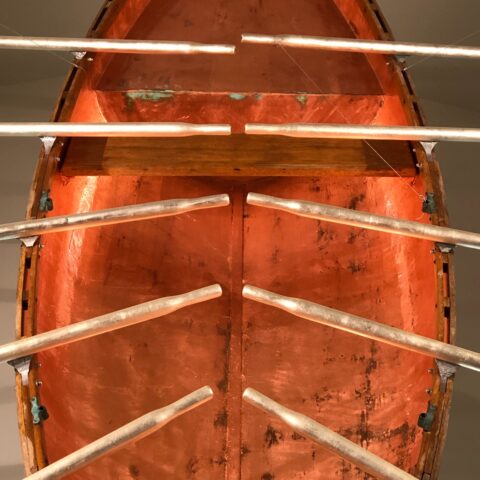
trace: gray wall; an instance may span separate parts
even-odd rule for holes
[[[17,121],[48,120],[68,66],[69,56],[44,53],[0,52],[0,121]],[[437,125],[480,126],[480,98],[477,93],[480,77],[480,62],[427,59],[410,68],[430,124]],[[453,43],[474,32],[478,33],[462,42],[467,44],[480,46],[479,14],[480,6],[478,0],[381,0],[380,4],[398,40]],[[13,34],[4,26],[26,35],[59,36],[83,36],[103,0],[51,0],[40,2],[36,0],[0,0],[0,35]],[[480,377],[471,372],[461,370],[457,376],[451,424],[441,479],[476,479],[480,470],[480,458],[476,436],[480,417]],[[442,144],[438,150],[445,178],[452,225],[461,228],[480,231],[480,192],[478,188],[480,145],[460,144]],[[0,139],[0,161],[2,165],[0,180],[0,223],[14,221],[23,218],[30,183],[39,148],[38,140]],[[480,349],[480,325],[476,312],[480,311],[480,296],[477,292],[480,267],[480,252],[457,248],[456,260],[459,325],[458,344],[474,349]],[[0,367],[0,480],[22,479],[22,470],[16,421],[13,372],[5,364]],[[0,309],[1,313],[0,342],[8,341],[14,337],[15,290],[18,258],[18,244],[10,243],[0,247]]]
[[[59,54],[0,51],[0,121],[48,121],[71,60],[68,54]],[[0,35],[15,34],[4,26],[25,35],[52,36],[84,36],[99,8],[103,4],[103,0],[21,0],[0,0]],[[39,141],[34,139],[0,139],[0,161],[2,166],[0,176],[0,223],[18,220],[24,217],[28,193],[39,151]],[[13,371],[9,366],[0,363],[0,480],[16,480],[24,478],[17,429]],[[18,264],[18,244],[9,242],[0,246],[0,342],[4,343],[14,338],[15,293]]]

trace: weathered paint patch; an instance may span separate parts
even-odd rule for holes
[[[221,412],[217,414],[214,421],[214,425],[216,428],[225,427],[227,426],[228,418],[228,413],[226,410],[222,410]]]
[[[246,96],[245,94],[237,93],[230,93],[229,96],[232,100],[239,101],[243,100],[247,97]]]
[[[295,97],[298,102],[303,107],[305,107],[308,101],[308,96],[305,94],[298,94],[300,95],[296,95],[296,97]]]
[[[256,93],[254,96],[254,97],[256,101],[260,101],[263,97],[263,94],[259,93]]]
[[[284,439],[283,433],[276,430],[270,425],[268,425],[267,429],[264,436],[264,441],[267,448],[270,448],[275,445],[278,445],[280,441],[283,441]]]
[[[129,91],[125,93],[125,101],[128,108],[132,108],[134,102],[138,100],[152,102],[157,102],[167,100],[173,98],[175,92],[172,90],[141,90],[137,91]]]

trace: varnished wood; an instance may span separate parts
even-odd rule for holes
[[[293,139],[273,137],[254,137],[242,135],[235,135],[231,137],[218,137],[206,138],[196,137],[181,139],[125,138],[72,139],[64,159],[62,173],[67,176],[86,175],[152,175],[175,176],[189,175],[198,176],[272,176],[337,175],[401,176],[412,177],[416,175],[414,158],[408,143],[379,141],[368,143],[358,140],[325,140]],[[387,160],[391,167],[376,153],[374,149]]]
[[[426,477],[432,479],[438,478],[443,450],[445,446],[449,419],[449,413],[452,400],[453,382],[450,381],[446,392],[439,392],[440,380],[436,371],[432,379],[432,403],[437,406],[438,418],[433,424],[431,432],[425,432],[418,463],[416,470],[419,477]],[[437,280],[437,339],[455,343],[457,318],[456,313],[455,278],[452,255],[445,255],[437,251],[434,255],[434,264],[441,264],[444,259],[448,270],[448,283],[449,289],[445,290],[447,283]],[[394,91],[404,99],[405,109],[411,125],[425,125],[425,115],[419,103],[409,71],[403,68],[402,62],[392,57],[388,66],[392,68],[395,74],[382,76],[386,81],[380,80],[385,91]],[[437,210],[431,217],[432,223],[443,226],[448,226],[449,222],[444,184],[438,163],[433,153],[433,161],[428,160],[422,148],[419,143],[416,147],[416,155],[426,186],[426,191],[433,192],[437,206]],[[377,4],[376,0],[369,0],[370,8],[366,9],[366,19],[370,22],[370,28],[379,31],[379,38],[385,40],[394,40],[393,36],[387,22]],[[386,72],[382,66],[378,56],[369,56],[369,60],[377,72]],[[444,318],[445,302],[449,302],[449,318]],[[340,9],[343,4],[340,0],[335,0]],[[360,36],[368,38],[359,28]]]

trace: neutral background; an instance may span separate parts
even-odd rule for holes
[[[70,60],[68,55],[0,51],[0,121],[47,121],[61,87]],[[480,78],[480,62],[464,60],[443,60],[427,59],[410,68],[430,125],[480,127],[480,97],[478,93]],[[384,12],[398,40],[440,43],[461,43],[480,46],[480,1],[473,0],[379,0]],[[45,36],[83,36],[104,0],[0,0],[0,35],[19,34]],[[457,375],[451,423],[441,479],[477,479],[480,475],[480,453],[478,435],[480,419],[480,375],[462,370]],[[438,150],[445,179],[452,226],[480,232],[480,192],[478,187],[480,172],[480,145],[466,144],[442,144]],[[18,220],[24,216],[27,194],[39,150],[39,141],[30,139],[0,139],[0,223]],[[479,292],[480,252],[459,248],[455,254],[458,291],[458,344],[480,351],[480,296]],[[15,480],[23,477],[16,421],[13,372],[8,366],[0,365],[0,480]],[[0,343],[13,339],[15,290],[19,247],[15,242],[0,245]]]

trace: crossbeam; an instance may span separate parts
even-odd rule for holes
[[[247,402],[263,411],[280,419],[292,428],[297,433],[309,438],[323,447],[352,463],[371,475],[380,480],[416,480],[413,476],[386,461],[308,417],[295,411],[291,410],[276,402],[270,398],[251,388],[247,388],[243,394],[243,399]]]
[[[248,193],[247,198],[248,204],[282,211],[304,217],[345,225],[422,239],[446,244],[463,246],[469,248],[480,249],[480,234],[455,229],[395,218],[339,207],[307,201],[280,198],[256,193]]]
[[[399,174],[405,177],[414,177],[417,173],[411,149],[407,142],[371,142],[372,149],[359,140],[314,140],[237,134],[212,138],[203,136],[183,138],[75,138],[70,141],[62,159],[61,172],[65,176],[89,175],[230,176],[296,176],[351,175],[390,176]],[[376,152],[388,160],[393,169],[380,158]],[[138,155],[139,148],[143,154]]]
[[[101,123],[59,122],[46,122],[42,123],[32,122],[1,122],[0,127],[0,137],[117,137],[185,137],[199,135],[231,135],[231,126],[224,124],[200,124],[153,122],[123,122]]]
[[[227,194],[209,196],[187,199],[174,199],[102,210],[76,214],[50,217],[0,225],[0,241],[22,238],[26,238],[49,233],[116,224],[170,216],[201,210],[225,206],[229,205],[230,201]]]
[[[350,39],[331,37],[300,36],[298,35],[274,35],[252,34],[247,33],[242,35],[242,43],[272,45],[287,47],[312,49],[343,52],[354,52],[370,54],[387,54],[405,56],[452,57],[459,58],[480,59],[480,48],[464,46],[433,44],[423,43],[401,42],[384,41],[357,39]]]
[[[235,54],[235,46],[222,44],[208,44],[189,42],[132,40],[115,39],[71,38],[49,37],[1,36],[0,36],[0,49],[47,51],[84,52],[97,52],[131,54],[180,54],[184,55],[199,54]]]
[[[211,387],[206,386],[187,395],[171,404],[142,416],[69,455],[47,466],[35,473],[24,478],[24,480],[54,480],[77,471],[96,460],[125,446],[138,441],[158,430],[174,419],[207,402],[214,396]]]
[[[173,312],[185,307],[207,301],[221,296],[222,290],[220,285],[216,284],[179,295],[161,298],[83,321],[8,343],[0,346],[0,362],[4,362],[36,353],[48,349],[75,342],[157,318]]]
[[[301,123],[279,124],[270,124],[250,123],[245,125],[245,133],[251,135],[276,135],[300,138],[323,138],[378,140],[394,140],[436,142],[480,142],[480,129],[468,128],[428,127],[396,126],[363,125],[347,124],[311,124]]]
[[[305,319],[387,344],[426,355],[453,364],[480,372],[480,353],[475,352],[399,329],[394,327],[340,311],[305,300],[281,295],[246,284],[243,290],[243,297],[280,309],[298,317]]]

